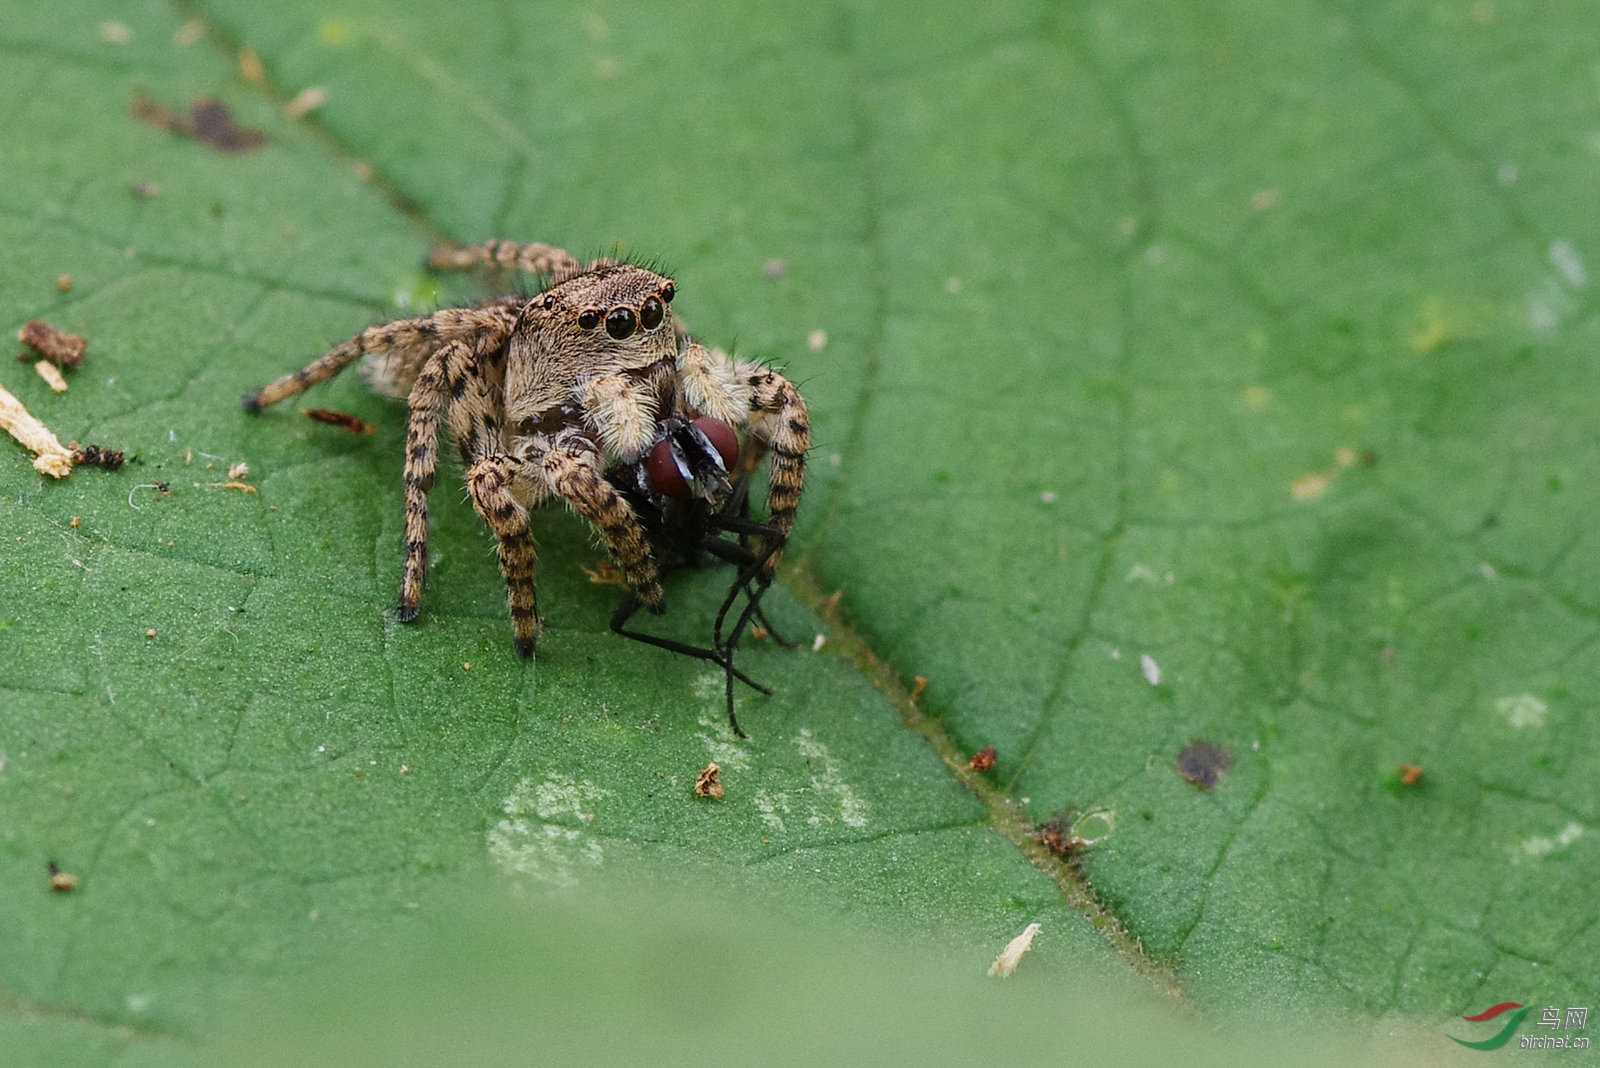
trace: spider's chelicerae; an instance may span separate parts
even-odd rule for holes
[[[732,687],[733,649],[772,578],[795,516],[810,439],[805,400],[788,380],[756,362],[735,359],[693,341],[672,313],[674,281],[643,267],[601,258],[586,265],[553,246],[495,241],[471,247],[440,246],[430,261],[435,268],[512,267],[549,278],[548,287],[531,296],[508,296],[368,328],[294,373],[278,379],[243,398],[252,413],[331,377],[360,358],[375,390],[407,399],[409,410],[404,467],[405,551],[397,617],[415,619],[427,566],[428,502],[438,463],[438,432],[443,422],[458,446],[473,507],[495,535],[509,599],[514,648],[521,657],[531,654],[542,621],[536,608],[534,547],[527,523],[530,509],[561,499],[594,527],[630,588],[611,625],[623,634],[722,664],[729,678],[729,713],[733,728]],[[665,610],[660,572],[699,550],[733,561],[740,568],[706,650],[623,629],[639,606],[658,614]],[[751,521],[745,511],[750,474],[769,452],[766,522]],[[724,618],[742,592],[747,602],[724,637]]]

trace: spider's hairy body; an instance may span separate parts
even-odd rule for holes
[[[469,498],[497,539],[517,653],[530,655],[541,624],[534,591],[535,553],[528,527],[528,511],[558,498],[591,523],[628,582],[631,604],[659,613],[665,608],[655,552],[629,496],[666,505],[664,494],[651,484],[651,471],[682,471],[717,532],[753,526],[719,511],[736,484],[742,514],[745,478],[769,451],[768,520],[736,588],[770,583],[802,489],[810,428],[804,401],[789,382],[757,362],[734,359],[692,341],[672,313],[673,280],[643,267],[602,258],[584,266],[566,252],[548,245],[491,242],[473,247],[440,247],[431,260],[435,267],[510,266],[550,276],[550,286],[530,297],[508,296],[368,328],[304,367],[245,397],[244,406],[254,412],[331,377],[358,360],[376,391],[406,399],[409,409],[404,466],[405,556],[397,618],[415,619],[427,566],[428,498],[437,471],[439,426],[446,425],[460,452]],[[735,472],[700,441],[706,419],[725,425],[743,441]],[[704,651],[666,644],[723,663],[729,674],[737,629],[727,645]]]

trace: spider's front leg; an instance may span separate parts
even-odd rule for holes
[[[766,445],[769,453],[768,490],[768,523],[775,532],[761,539],[759,580],[764,584],[770,583],[792,527],[804,482],[805,458],[810,446],[810,424],[805,402],[791,382],[774,372],[755,363],[741,362],[736,367],[750,387],[751,434]]]
[[[731,360],[725,353],[690,342],[681,356],[679,372],[686,398],[693,409],[733,425],[746,427],[755,446],[743,459],[741,475],[753,471],[765,454],[770,454],[767,501],[769,512],[767,528],[758,538],[758,568],[750,577],[769,585],[793,523],[804,480],[805,457],[810,445],[810,425],[806,405],[798,390],[787,379],[756,362]],[[742,500],[724,508],[721,518],[723,528],[742,535],[747,532],[738,528],[744,513]]]
[[[655,615],[665,611],[664,597],[655,560],[644,531],[631,506],[603,476],[604,460],[594,443],[582,434],[562,434],[543,454],[539,462],[541,474],[553,493],[564,500],[598,532],[610,554],[623,571],[632,592],[645,607]]]
[[[528,657],[533,651],[538,631],[542,623],[537,614],[536,587],[536,556],[528,525],[527,511],[512,491],[522,464],[513,457],[501,453],[477,458],[466,471],[467,490],[475,508],[496,536],[499,561],[506,584],[512,625],[514,649],[518,656]]]

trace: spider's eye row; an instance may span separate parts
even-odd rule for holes
[[[647,330],[652,330],[660,325],[664,317],[664,306],[661,300],[654,296],[650,296],[643,301],[640,312],[640,323]]]
[[[617,340],[622,340],[628,338],[636,331],[637,321],[635,314],[631,308],[624,306],[619,306],[611,310],[606,317],[606,330],[611,337]]]
[[[600,314],[597,310],[589,309],[579,313],[577,321],[579,327],[585,330],[592,330],[598,326],[600,319]]]
[[[675,286],[673,282],[669,280],[665,284],[660,291],[661,299],[667,303],[671,303],[675,295]]]

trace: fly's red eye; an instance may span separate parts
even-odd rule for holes
[[[660,325],[664,317],[664,305],[657,297],[651,296],[643,301],[640,312],[640,322],[644,329],[652,330]]]
[[[705,436],[717,450],[724,463],[725,470],[732,472],[738,460],[739,444],[737,436],[732,427],[725,423],[709,417],[701,417],[693,420],[691,425]]]
[[[600,320],[600,312],[590,309],[580,313],[577,320],[579,327],[585,330],[591,330],[597,327]]]
[[[635,332],[637,323],[636,317],[632,309],[624,306],[612,309],[606,316],[606,330],[613,339],[620,340],[626,339]]]
[[[668,497],[681,500],[689,499],[691,495],[690,486],[674,454],[673,445],[670,439],[664,438],[653,447],[647,460],[647,476],[651,485],[660,493]]]

